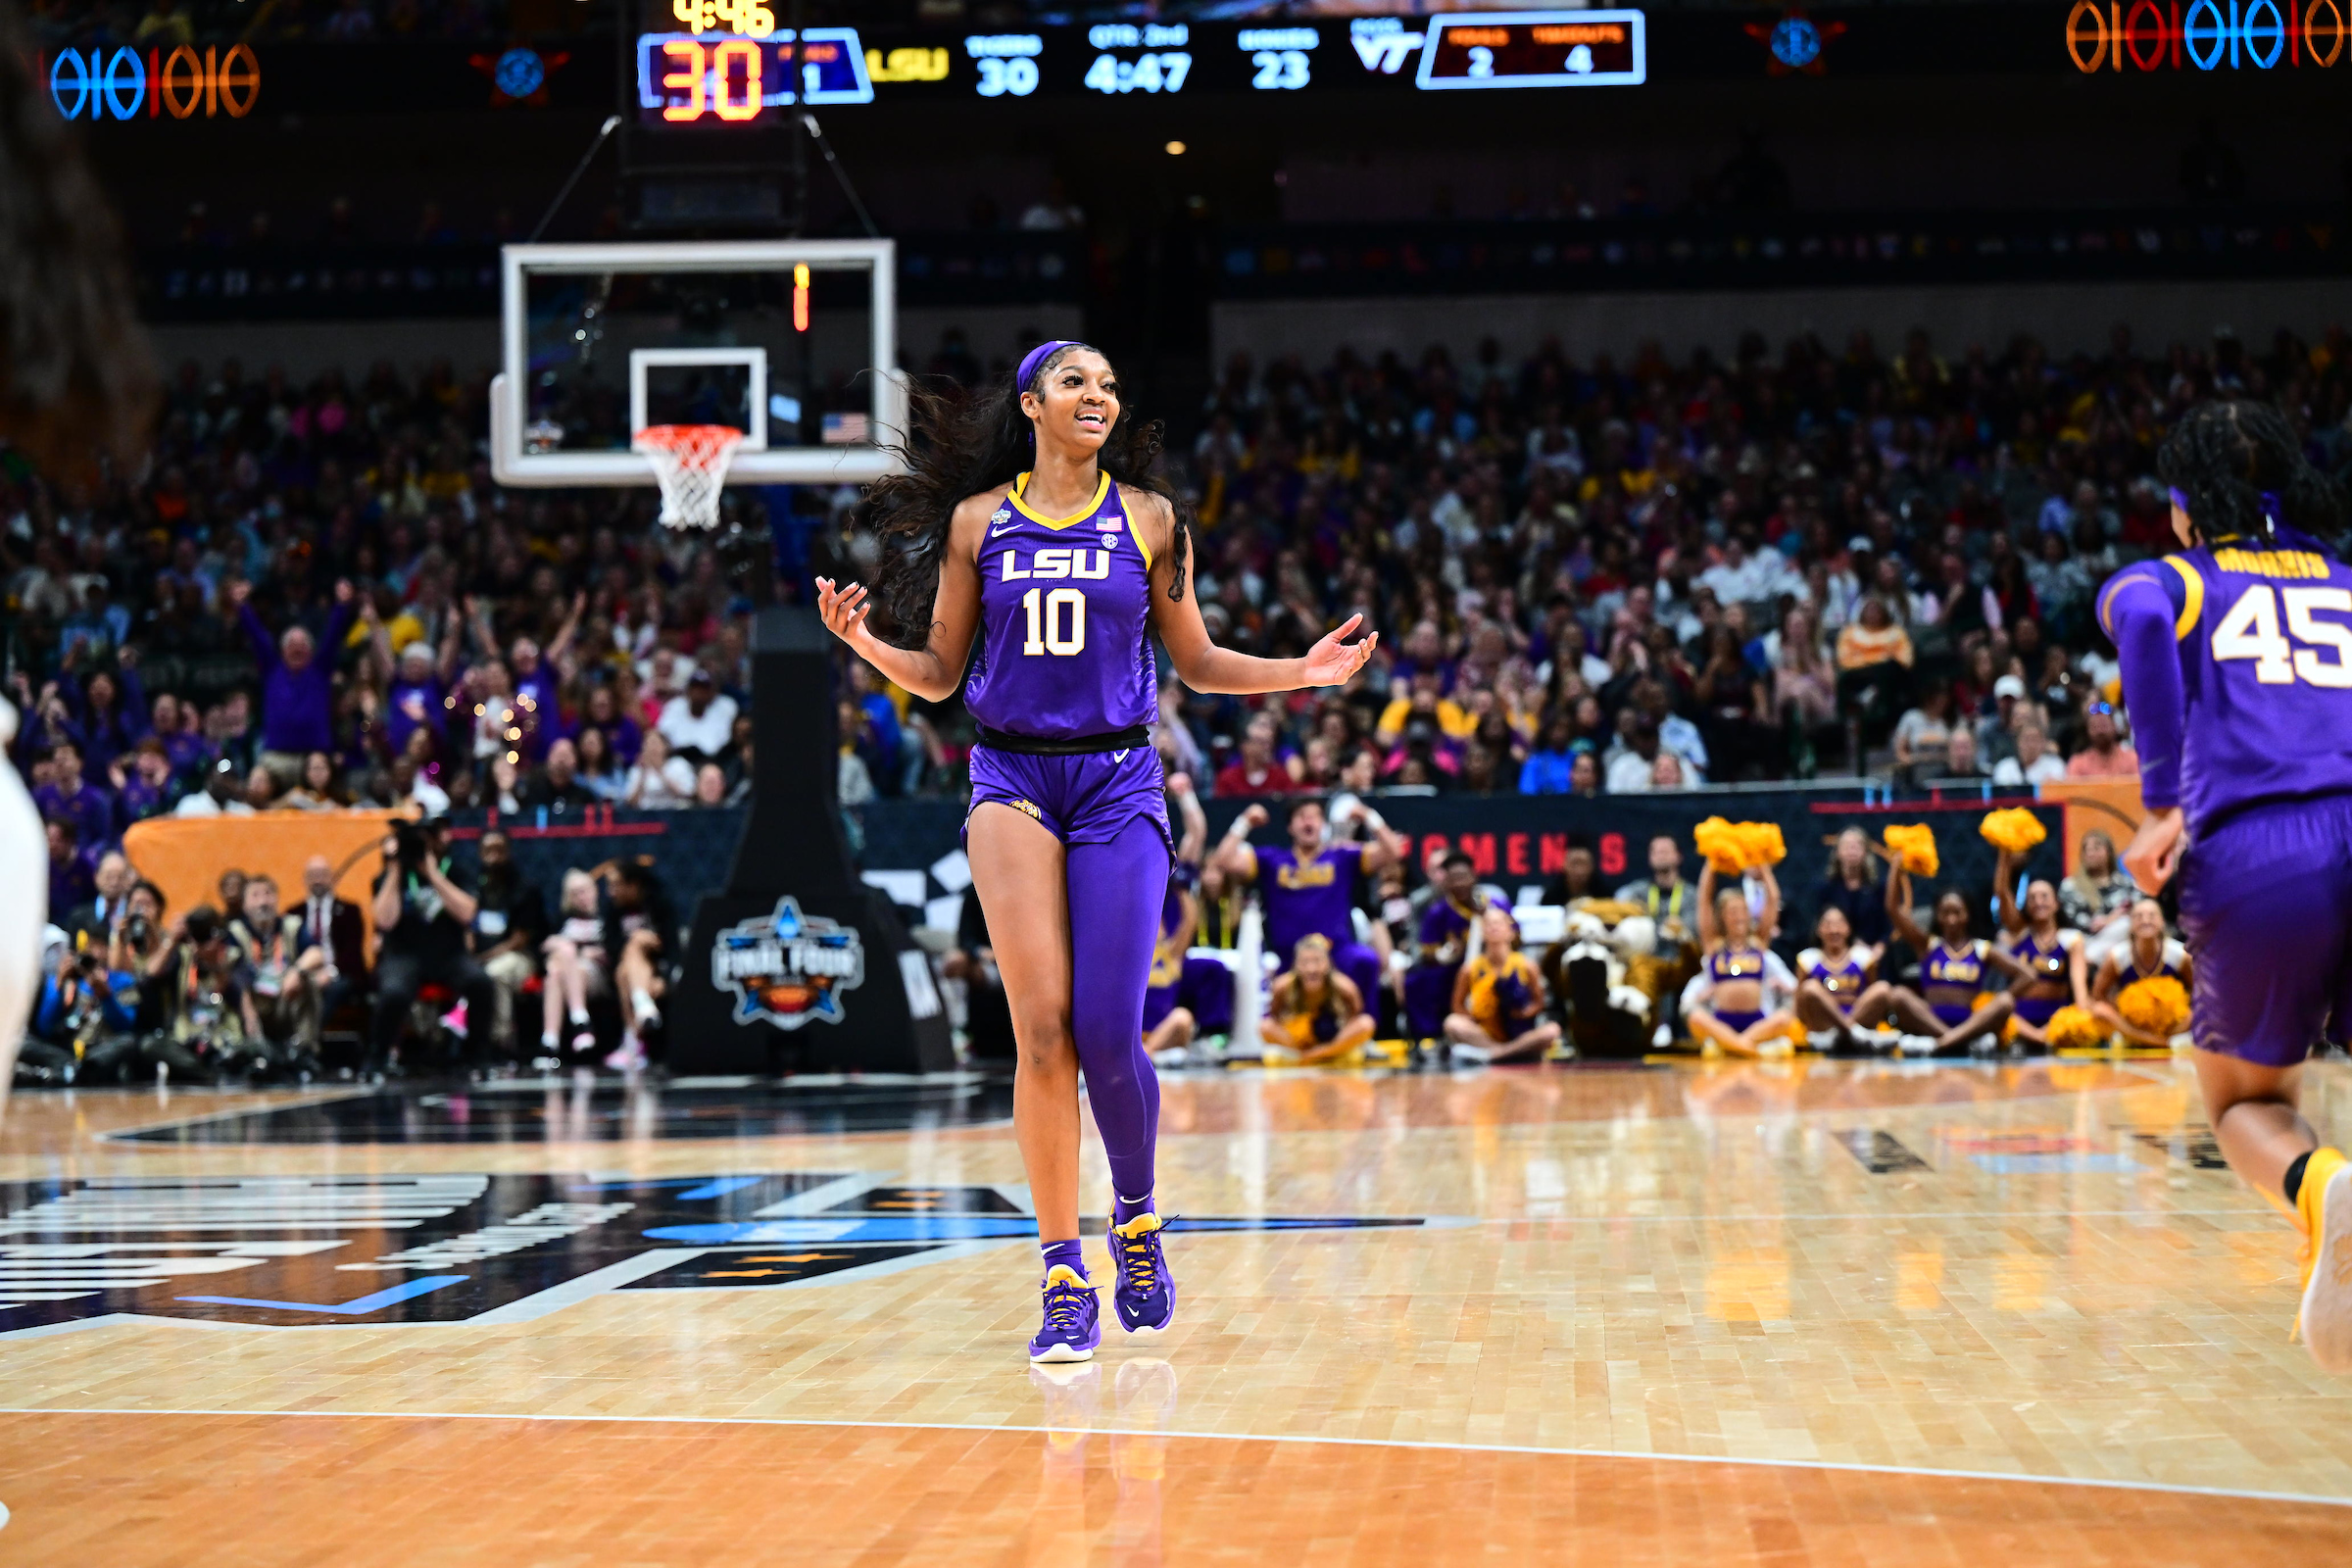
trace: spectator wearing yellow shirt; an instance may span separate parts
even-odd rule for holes
[[[1464,742],[1476,731],[1477,719],[1466,708],[1442,694],[1440,672],[1425,668],[1412,674],[1408,694],[1393,699],[1381,714],[1376,726],[1376,739],[1385,748],[1394,748],[1402,737],[1406,724],[1417,713],[1433,717],[1447,740]]]
[[[1836,647],[1838,706],[1859,729],[1864,743],[1875,743],[1889,727],[1907,694],[1915,651],[1906,629],[1878,593],[1863,597],[1855,618],[1839,631]]]

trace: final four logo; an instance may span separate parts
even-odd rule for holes
[[[837,1022],[846,1014],[841,994],[861,984],[864,977],[864,957],[859,933],[824,916],[804,916],[795,897],[785,896],[770,916],[743,921],[717,932],[712,952],[712,980],[715,987],[732,992],[736,1000],[732,1020],[742,1025],[763,1020],[782,1029],[796,1029],[812,1020]]]

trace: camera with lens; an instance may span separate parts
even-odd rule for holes
[[[429,854],[429,839],[421,823],[404,820],[394,823],[397,861],[404,867],[414,869],[421,867],[427,860]]]
[[[122,928],[122,939],[126,945],[136,950],[143,952],[151,946],[154,935],[154,924],[144,915],[134,915],[126,919]]]

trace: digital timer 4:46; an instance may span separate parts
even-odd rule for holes
[[[697,36],[711,29],[754,38],[765,38],[775,30],[775,17],[763,0],[671,0],[674,18]]]

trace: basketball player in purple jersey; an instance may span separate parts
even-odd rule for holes
[[[2191,1023],[2197,1070],[2214,1135],[2232,1168],[2292,1212],[2308,1243],[2298,1328],[2324,1370],[2352,1371],[2352,1169],[2297,1110],[2300,1066],[2313,1045],[2352,1028],[2352,571],[2311,537],[2333,527],[2335,501],[2280,414],[2270,405],[2234,399],[2198,406],[2177,424],[2158,456],[2182,551],[2124,568],[2099,593],[2098,614],[2118,650],[2148,812],[2124,858],[2136,883],[2151,895],[2180,870],[2180,915],[2193,964]]]
[[[1213,646],[1186,583],[1191,559],[1188,510],[1153,471],[1160,426],[1121,420],[1120,385],[1105,357],[1084,344],[1054,340],[1030,351],[1011,380],[958,407],[917,396],[917,422],[926,439],[907,453],[911,471],[874,484],[866,505],[885,553],[874,591],[818,578],[820,612],[829,628],[891,680],[932,702],[961,691],[977,730],[964,837],[1019,1042],[1014,1124],[1038,1217],[1045,1263],[1043,1325],[1028,1347],[1032,1361],[1086,1361],[1100,1344],[1099,1303],[1078,1241],[1079,1076],[1081,1069],[1112,1176],[1113,1306],[1129,1333],[1158,1333],[1170,1324],[1175,1298],[1152,1200],[1158,1089],[1140,1024],[1172,854],[1160,763],[1148,733],[1157,714],[1153,634],[1188,686],[1202,693],[1254,694],[1343,683],[1364,665],[1378,635],[1348,643],[1363,617],[1353,615],[1298,660],[1261,660]],[[877,602],[889,630],[879,635],[867,621]]]

